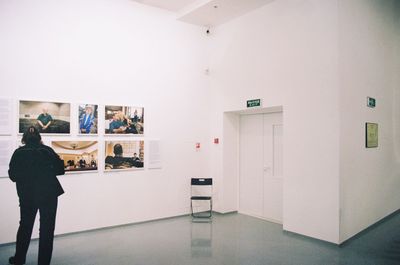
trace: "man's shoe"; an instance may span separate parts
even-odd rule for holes
[[[9,264],[16,265],[22,265],[25,263],[16,263],[15,261],[15,257],[13,256],[9,258]]]

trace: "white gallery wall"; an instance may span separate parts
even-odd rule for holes
[[[283,229],[333,242],[338,242],[339,225],[339,95],[337,73],[337,1],[324,1],[316,0],[304,1],[278,0],[215,29],[212,38],[210,74],[214,90],[220,92],[221,103],[215,128],[221,131],[235,127],[235,121],[230,114],[223,119],[223,112],[246,109],[246,99],[262,98],[264,107],[283,106],[284,148],[284,167]],[[232,162],[225,163],[229,153],[219,150],[221,161],[214,170],[223,174],[223,185],[229,185],[238,179],[232,171]],[[238,207],[232,204],[232,197],[238,198],[236,187],[230,187],[220,202],[228,205],[227,212]],[[233,145],[236,139],[226,139],[224,134],[224,151],[226,144]],[[232,152],[232,146],[227,147]]]
[[[399,77],[400,47],[400,1],[394,1],[352,0],[353,1],[339,0],[339,60],[341,136],[340,147],[340,166],[341,212],[340,241],[343,242],[377,221],[399,209],[400,201],[400,161],[399,150],[400,136],[399,132],[400,124],[400,81]],[[365,149],[365,122],[371,122],[378,123],[379,147]],[[366,107],[366,96],[376,98],[376,107],[373,109]]]
[[[78,115],[78,103],[104,104],[143,106],[145,110],[145,137],[130,136],[129,139],[161,139],[163,169],[104,173],[100,169],[98,173],[71,174],[59,177],[66,193],[60,197],[56,233],[65,233],[180,215],[189,213],[190,177],[209,176],[209,149],[213,148],[208,121],[212,115],[208,99],[209,88],[208,78],[205,74],[207,45],[203,29],[177,21],[173,14],[124,0],[65,0],[60,1],[40,0],[12,1],[0,0],[0,86],[1,96],[15,100],[21,99],[30,100],[45,100],[72,103],[72,115]],[[8,178],[0,178],[0,214],[1,218],[0,233],[0,243],[14,242],[19,216],[18,201],[14,184]],[[72,116],[72,133],[70,137],[63,136],[45,137],[45,142],[51,139],[62,140],[100,140],[99,155],[104,158],[104,139],[128,139],[124,137],[77,136],[76,119]],[[11,136],[6,138],[16,142],[17,120]],[[195,150],[195,142],[201,142],[200,152]],[[105,111],[100,109],[100,119]],[[100,131],[104,127],[100,121]]]
[[[237,144],[237,135],[228,133],[239,124],[230,113],[222,115],[224,111],[244,110],[247,99],[262,98],[264,107],[283,106],[284,128],[284,174],[283,229],[335,243],[342,242],[400,208],[399,144],[400,130],[399,110],[400,89],[399,70],[399,16],[399,1],[355,1],[311,0],[303,1],[279,0],[217,28],[213,36],[211,73],[213,90],[218,90],[223,103],[216,126],[224,134],[224,144]],[[227,166],[238,159],[230,154],[235,149],[225,146],[219,151],[221,161],[214,170],[222,175],[221,187],[226,186],[221,201],[222,210],[230,211],[238,208],[237,202],[232,204],[232,197],[237,198],[237,190],[229,184],[238,178],[238,170]],[[365,149],[365,122],[379,122],[379,148]],[[367,96],[375,97],[378,103],[374,110],[366,107]]]

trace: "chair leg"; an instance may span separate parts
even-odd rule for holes
[[[210,209],[208,211],[208,215],[204,216],[205,215],[201,216],[200,214],[200,216],[195,214],[193,207],[193,202],[191,199],[191,214],[192,218],[211,218],[212,216],[212,209],[213,207],[212,200],[210,200]]]
[[[194,219],[193,205],[193,200],[191,200],[191,215]]]

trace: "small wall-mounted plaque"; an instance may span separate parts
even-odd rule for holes
[[[378,147],[378,124],[376,123],[371,123],[367,122],[366,125],[366,148],[369,148]]]
[[[376,100],[375,98],[367,97],[367,106],[371,108],[375,108],[376,104]]]

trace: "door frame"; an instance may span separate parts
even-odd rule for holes
[[[223,180],[221,184],[223,192],[222,213],[235,212],[239,211],[239,184],[240,170],[239,166],[240,162],[239,158],[240,156],[240,116],[248,114],[257,114],[282,113],[282,124],[285,125],[285,114],[283,106],[271,106],[273,107],[247,109],[223,112],[223,139],[224,139],[222,152],[223,156],[222,166]],[[285,174],[283,171],[283,182],[285,178]],[[285,131],[284,129],[283,142],[285,138]],[[284,204],[283,206],[283,218],[284,216]],[[282,220],[282,225],[284,222],[284,217]],[[272,219],[267,221],[273,221]]]

